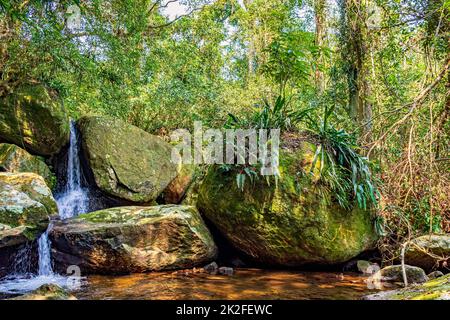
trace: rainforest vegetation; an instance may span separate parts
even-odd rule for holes
[[[343,209],[351,210],[354,206],[372,211],[378,236],[377,246],[385,264],[399,258],[401,245],[414,237],[428,233],[441,234],[450,231],[450,0],[114,0],[69,0],[53,1],[31,0],[0,0],[0,97],[11,95],[24,83],[40,83],[59,95],[71,119],[93,116],[106,116],[121,120],[168,141],[171,131],[180,128],[193,129],[194,121],[201,121],[206,128],[280,128],[284,140],[300,131],[316,143],[311,170],[321,161],[318,179]],[[239,167],[233,180],[242,192],[246,184],[255,183],[253,167]],[[211,189],[204,190],[205,211],[212,209],[207,203],[214,187],[210,174]],[[182,12],[171,16],[166,10],[175,4],[183,8]],[[83,122],[80,126],[88,130],[93,123]],[[222,166],[222,172],[232,169]]]

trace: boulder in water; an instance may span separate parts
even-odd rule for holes
[[[370,282],[403,282],[403,273],[401,265],[393,265],[385,267],[374,274],[367,280]],[[405,271],[407,279],[409,284],[414,283],[421,283],[425,282],[429,280],[424,270],[418,267],[407,265],[405,265]]]
[[[64,271],[70,265],[78,265],[83,273],[115,274],[159,270],[184,269],[207,263],[213,260],[217,253],[217,249],[210,234],[198,212],[194,207],[187,206],[166,205],[149,207],[119,207],[83,214],[78,217],[55,223],[49,235],[52,243],[52,255],[57,267]]]
[[[218,270],[218,264],[214,261],[210,263],[203,267],[203,270],[208,273],[212,274],[216,274]]]
[[[152,203],[178,174],[179,166],[171,162],[171,155],[172,147],[167,143],[158,137],[150,134],[134,126],[116,119],[104,117],[83,117],[78,123],[82,138],[82,147],[88,163],[91,169],[97,186],[104,192],[109,195],[138,203]]]
[[[41,84],[33,83],[28,83],[17,86],[12,93],[0,98],[0,140],[12,143],[23,147],[32,153],[45,156],[49,156],[58,152],[62,146],[68,142],[69,134],[69,120],[64,108],[62,101],[55,92],[47,88]]]
[[[372,263],[368,261],[364,260],[358,260],[356,266],[357,264],[357,267],[358,271],[364,274],[373,274],[380,270],[380,268],[377,263]]]
[[[234,269],[230,267],[220,267],[218,270],[219,274],[226,275],[230,276],[234,274]]]
[[[433,279],[439,278],[440,277],[445,275],[440,271],[434,271],[427,275],[427,276],[430,280]]]
[[[0,146],[0,171],[10,172],[14,173],[23,172],[32,172],[42,176],[45,180],[48,186],[52,189],[55,185],[55,177],[45,162],[38,157],[30,154],[25,150],[13,144],[1,143]]]
[[[450,234],[435,234],[433,235],[426,235],[415,238],[408,245],[405,254],[405,261],[409,264],[420,267],[429,272],[435,269],[449,270],[450,266]]]
[[[371,212],[355,207],[351,210],[347,210],[338,205],[324,186],[314,182],[304,173],[310,171],[315,152],[315,144],[303,142],[293,150],[285,149],[280,150],[280,176],[277,184],[273,182],[269,185],[264,177],[260,177],[253,183],[249,181],[245,183],[243,190],[236,184],[236,171],[226,171],[218,166],[211,167],[199,188],[197,206],[202,214],[214,224],[233,246],[262,264],[296,267],[307,264],[317,264],[326,265],[342,263],[373,247],[377,237]]]

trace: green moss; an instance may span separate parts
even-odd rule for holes
[[[42,177],[32,173],[20,173],[16,174],[8,173],[0,173],[0,224],[7,225],[12,228],[22,226],[26,227],[23,231],[23,235],[30,240],[33,240],[47,228],[49,221],[49,216],[57,213],[57,208],[56,203],[52,196],[51,192],[46,185]]]
[[[426,282],[420,285],[409,286],[409,287],[397,290],[382,292],[381,294],[377,294],[377,299],[392,300],[427,300],[446,299],[450,299],[450,274],[446,275]]]
[[[11,144],[1,143],[0,146],[0,171],[13,172],[11,173],[26,172],[32,172],[42,176],[45,180],[48,186],[52,189],[56,186],[56,178],[44,161],[40,157],[34,156],[29,153],[23,149],[15,145]]]
[[[222,232],[236,247],[264,263],[294,266],[308,263],[331,264],[343,262],[372,247],[376,237],[370,213],[356,208],[350,211],[345,210],[334,202],[327,190],[310,179],[306,172],[311,166],[314,146],[306,146],[294,152],[283,150],[280,155],[280,178],[277,185],[273,183],[269,185],[262,178],[253,183],[246,183],[242,192],[237,186],[234,172],[224,172],[217,167],[211,168],[200,188],[198,203],[200,209]]]
[[[147,203],[155,200],[177,175],[177,165],[171,162],[171,146],[159,138],[148,133],[136,127],[115,119],[104,117],[86,117],[79,120],[79,125],[82,136],[82,146],[90,167],[92,169],[97,186],[108,194],[138,203]]]
[[[10,299],[13,300],[77,300],[76,298],[60,287],[54,284],[44,284],[37,289],[24,295]]]
[[[42,85],[38,84],[22,84],[14,89],[13,93],[6,96],[0,99],[0,138],[8,142],[13,143],[24,148],[33,153],[46,156],[51,155],[59,151],[62,146],[68,142],[69,134],[69,120],[64,108],[62,102],[55,93],[50,91]]]

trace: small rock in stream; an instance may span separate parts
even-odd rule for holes
[[[204,267],[203,269],[208,273],[212,274],[216,274],[218,270],[218,264],[215,262],[213,262],[205,266]]]
[[[430,280],[433,279],[434,279],[444,276],[443,272],[439,271],[434,271],[427,275]]]
[[[221,267],[218,269],[219,273],[220,274],[224,275],[228,275],[230,276],[234,274],[234,269],[230,267]]]
[[[402,265],[393,265],[392,266],[388,266],[378,271],[366,280],[367,284],[370,289],[375,288],[381,288],[385,286],[383,283],[386,282],[394,282],[403,283]],[[416,283],[421,283],[425,282],[429,280],[424,271],[424,270],[418,267],[407,265],[405,265],[405,270],[407,278],[409,284]]]
[[[242,268],[246,266],[246,264],[239,258],[238,257],[234,258],[231,262],[231,265],[234,267],[239,267],[237,268],[241,267]]]
[[[359,272],[370,275],[375,273],[380,270],[380,268],[377,263],[372,263],[368,261],[364,260],[358,260],[357,263],[357,267]]]

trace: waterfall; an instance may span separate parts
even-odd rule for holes
[[[70,140],[67,163],[67,180],[62,192],[56,197],[59,211],[59,216],[63,219],[71,218],[79,214],[88,212],[89,206],[88,190],[81,186],[81,167],[79,155],[79,141],[75,123],[71,120],[70,127]]]
[[[79,148],[78,135],[75,124],[72,120],[70,123],[70,135],[67,162],[67,180],[62,192],[56,197],[60,218],[65,219],[73,217],[81,213],[87,212],[89,202],[87,190],[82,188],[81,183],[81,169],[79,154]],[[51,223],[48,229],[40,237],[38,241],[39,267],[39,276],[49,276],[53,275],[53,272],[51,264],[51,244],[47,234],[51,227]]]
[[[33,290],[46,283],[55,283],[63,287],[67,286],[67,277],[54,273],[52,268],[51,259],[51,243],[47,234],[53,225],[50,223],[47,230],[38,238],[38,275],[34,276],[27,271],[30,269],[30,246],[26,245],[19,251],[15,260],[16,264],[14,273],[8,276],[0,281],[0,293],[11,293],[11,294],[24,293]],[[70,218],[82,213],[88,212],[89,208],[89,204],[88,189],[82,187],[81,180],[81,172],[82,168],[80,163],[79,152],[80,145],[75,123],[71,120],[70,127],[70,137],[66,169],[66,183],[59,194],[55,196],[58,207],[60,219],[65,219]]]
[[[53,275],[53,272],[51,262],[51,256],[50,252],[51,245],[50,241],[48,237],[48,229],[47,231],[43,233],[40,237],[38,241],[38,250],[39,256],[38,267],[38,274],[41,276],[49,276]]]
[[[81,183],[81,167],[79,155],[79,148],[78,135],[75,124],[72,120],[70,123],[70,135],[67,162],[67,180],[62,192],[56,197],[60,219],[66,219],[88,211],[89,198],[86,189],[82,188]],[[51,264],[51,244],[47,234],[51,227],[50,223],[48,230],[41,235],[38,241],[39,265],[39,275],[46,276],[54,275]]]

